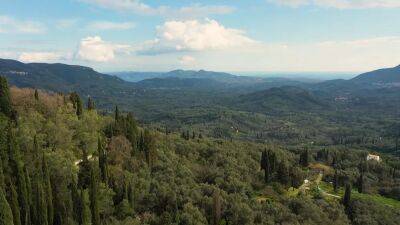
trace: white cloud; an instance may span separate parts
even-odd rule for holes
[[[140,0],[80,0],[81,2],[85,2],[94,5],[107,9],[110,9],[125,12],[130,12],[138,14],[147,15],[159,15],[169,17],[189,17],[204,16],[214,14],[225,14],[233,12],[234,8],[227,6],[206,6],[197,4],[195,5],[178,8],[174,8],[166,6],[153,7],[149,5],[144,3]]]
[[[378,68],[394,66],[400,64],[400,37],[381,37],[377,38],[373,38],[356,40],[321,42],[305,44],[283,43],[263,43],[253,47],[239,50],[235,49],[230,51],[220,52],[213,54],[207,54],[207,58],[198,56],[198,62],[207,62],[217,70],[244,71],[337,71],[366,71]]]
[[[191,57],[195,56],[195,61],[190,64],[181,64],[186,61],[191,62],[189,57],[182,58],[182,52],[170,52],[165,54],[147,55],[132,55],[129,57],[123,58],[119,65],[123,68],[132,68],[138,70],[150,71],[159,70],[167,71],[183,67],[186,69],[203,69],[217,71],[269,71],[296,72],[319,71],[323,72],[340,71],[344,72],[355,71],[368,71],[379,68],[390,67],[400,64],[400,37],[380,37],[355,40],[306,43],[255,43],[247,46],[236,48],[230,48],[208,51],[200,51],[187,54]]]
[[[186,56],[182,56],[179,60],[179,62],[181,65],[188,66],[193,65],[196,61],[197,60],[193,57],[188,55],[184,55]]]
[[[203,21],[194,20],[178,21],[170,21],[166,22],[161,26],[157,27],[157,37],[155,40],[147,42],[141,52],[144,54],[154,54],[184,51],[194,51],[217,50],[225,49],[235,47],[239,47],[255,43],[255,41],[245,35],[244,31],[224,27],[216,21],[207,19]]]
[[[273,2],[280,4],[287,5],[294,7],[305,5],[314,5],[322,7],[327,7],[343,9],[357,9],[380,8],[396,8],[400,7],[400,0],[267,0]]]
[[[18,58],[19,61],[28,62],[52,62],[66,59],[66,56],[62,54],[53,52],[24,52],[20,54]]]
[[[93,37],[88,37],[81,40],[77,54],[77,58],[86,61],[102,62],[106,62],[110,61],[114,59],[117,52],[122,52],[127,50],[130,47],[126,45],[118,45],[103,41],[98,35]]]
[[[135,24],[131,22],[119,22],[121,23],[106,21],[98,21],[88,24],[88,28],[92,30],[127,30],[131,29],[135,27]]]
[[[8,16],[0,15],[0,33],[15,33],[20,34],[24,33],[31,34],[35,34],[42,33],[46,31],[46,28],[44,24],[38,22],[32,21],[18,20]]]

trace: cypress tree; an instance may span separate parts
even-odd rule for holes
[[[47,209],[47,220],[49,225],[51,225],[53,224],[54,212],[53,203],[52,188],[51,183],[50,176],[46,159],[44,154],[43,153],[42,160],[43,180],[44,190],[46,195]]]
[[[38,225],[48,225],[48,217],[46,200],[45,193],[43,187],[43,183],[42,178],[39,173],[35,176],[34,183],[34,197],[35,211],[34,216],[35,224]]]
[[[150,167],[152,162],[151,160],[153,156],[154,148],[154,141],[155,141],[149,130],[146,129],[144,132],[144,138],[143,136],[144,142],[143,149],[145,153],[146,162]]]
[[[309,165],[309,150],[307,149],[305,149],[300,156],[300,165],[302,165],[304,167],[308,167]]]
[[[337,193],[339,185],[339,180],[338,171],[336,168],[334,176],[333,183],[334,192]]]
[[[119,110],[117,105],[115,108],[115,120],[116,122],[120,120],[120,115]]]
[[[108,170],[107,159],[107,155],[100,137],[98,139],[98,150],[99,160],[99,164],[101,179],[103,183],[108,184]]]
[[[357,189],[359,193],[364,193],[364,172],[362,171],[360,171],[360,173],[357,183]]]
[[[90,110],[94,110],[95,108],[95,104],[92,98],[90,96],[88,99],[87,105],[87,109]]]
[[[8,200],[12,212],[14,225],[21,225],[21,218],[19,206],[18,201],[18,195],[12,182],[10,181],[9,180],[7,187],[8,185],[8,189],[7,196]]]
[[[8,202],[5,195],[4,191],[1,188],[0,190],[0,225],[14,225],[12,211]]]
[[[76,101],[76,114],[79,118],[82,114],[83,112],[83,104],[81,99],[78,95]]]
[[[278,173],[278,178],[281,184],[286,185],[288,185],[290,182],[290,178],[289,167],[286,161],[284,161],[279,164],[277,175]]]
[[[3,165],[1,157],[0,158],[0,190],[5,190],[5,179],[3,169]]]
[[[95,225],[100,225],[100,219],[98,201],[97,197],[98,193],[98,183],[95,174],[94,168],[92,166],[90,173],[90,205],[92,220],[92,224]]]
[[[87,196],[87,192],[86,191],[82,189],[81,192],[81,196],[80,194],[81,200],[81,204],[82,208],[81,215],[80,224],[83,225],[91,225],[91,215],[88,198]]]
[[[218,190],[215,190],[213,194],[213,225],[218,225],[221,219],[221,202],[219,192]]]
[[[127,117],[126,118],[127,127],[126,134],[127,139],[130,141],[132,148],[131,156],[134,156],[136,151],[137,151],[137,141],[138,131],[137,124],[132,113],[128,113]]]
[[[18,199],[20,210],[21,220],[22,224],[26,224],[26,221],[29,214],[29,202],[27,196],[27,190],[24,171],[23,170],[23,166],[20,158],[19,149],[15,139],[13,130],[12,130],[11,125],[8,130],[8,152],[11,170],[12,174],[15,178],[15,182],[17,187]]]
[[[72,216],[74,220],[78,222],[78,224],[82,225],[82,206],[81,197],[79,192],[77,188],[77,185],[74,179],[72,179],[72,182],[69,187],[70,189],[72,201]],[[81,190],[83,190],[82,188]]]
[[[12,108],[9,89],[8,83],[6,78],[2,76],[0,76],[0,112],[10,118],[12,117]]]
[[[89,187],[90,186],[90,182],[91,164],[88,159],[87,150],[87,146],[86,144],[82,142],[81,145],[82,153],[82,160],[79,165],[78,180],[78,187],[85,189]]]
[[[346,208],[347,210],[349,206],[350,206],[351,196],[351,185],[348,183],[347,183],[345,188],[345,192],[343,198],[343,204]]]
[[[76,106],[77,98],[78,94],[76,92],[72,92],[69,97],[69,98],[73,105],[73,107],[76,111]]]
[[[38,101],[39,101],[39,94],[37,89],[35,89],[34,96],[35,100]]]
[[[132,209],[134,209],[134,189],[132,185],[132,182],[129,182],[127,193],[128,196],[127,196],[129,204]]]
[[[268,161],[268,154],[266,150],[265,149],[262,153],[260,165],[262,170],[264,170],[264,179],[265,183],[269,182],[269,177],[270,173],[269,169],[270,167]]]
[[[32,194],[32,188],[31,181],[29,175],[28,169],[25,165],[24,170],[24,172],[26,184],[27,194],[27,199],[29,208],[29,212],[26,216],[25,223],[25,225],[30,225],[32,220],[31,219],[31,214],[33,210]]]

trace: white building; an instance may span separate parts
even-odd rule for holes
[[[374,160],[378,162],[382,161],[381,160],[379,155],[368,154],[367,159],[367,161]]]

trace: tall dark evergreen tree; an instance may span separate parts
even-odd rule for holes
[[[301,154],[300,157],[300,165],[304,167],[308,167],[309,165],[309,160],[310,156],[309,155],[309,151],[307,147]]]
[[[72,179],[72,181],[69,187],[71,193],[72,203],[72,216],[75,221],[80,225],[82,224],[82,207],[81,196],[78,190],[77,185],[74,179]],[[82,187],[81,190],[83,190]]]
[[[78,182],[78,187],[81,188],[86,189],[89,187],[90,183],[90,178],[91,168],[92,166],[90,162],[89,161],[87,151],[87,146],[86,144],[82,142],[80,145],[82,152],[82,159],[80,163],[79,163]]]
[[[18,195],[12,182],[10,181],[9,181],[7,186],[8,186],[7,196],[12,212],[14,225],[21,225],[21,218],[18,200]]]
[[[10,206],[6,198],[5,193],[1,188],[0,191],[0,225],[14,225],[13,218],[13,214]]]
[[[88,99],[87,105],[87,109],[90,110],[94,110],[95,108],[95,104],[92,98],[90,96]]]
[[[5,178],[3,170],[3,163],[0,155],[0,190],[3,190],[4,191],[6,186],[5,183]]]
[[[132,113],[128,113],[128,114],[126,117],[126,135],[125,133],[126,138],[130,141],[132,148],[132,152],[131,154],[133,157],[138,149],[137,143],[138,135],[138,130],[137,123]]]
[[[19,147],[16,142],[13,130],[11,124],[8,130],[8,146],[9,164],[11,169],[11,173],[15,180],[16,188],[17,186],[18,200],[20,209],[21,221],[22,224],[26,224],[26,221],[29,216],[29,203],[27,195],[27,190],[24,171],[19,151]]]
[[[78,117],[82,116],[83,112],[83,104],[81,98],[78,96],[76,103],[76,108],[77,106],[76,110],[76,114]]]
[[[32,208],[35,206],[33,206],[32,195],[32,189],[31,180],[29,174],[28,168],[25,165],[24,170],[24,172],[26,184],[27,192],[27,196],[29,208],[29,214],[26,215],[25,225],[29,225],[32,224],[31,214],[33,210]]]
[[[130,208],[133,210],[134,208],[134,190],[132,182],[129,182],[128,188],[127,191],[127,196]]]
[[[343,198],[343,204],[346,208],[347,210],[349,206],[350,206],[351,196],[351,184],[349,183],[347,183],[345,187],[345,192]]]
[[[34,96],[35,100],[38,101],[39,101],[39,94],[37,89],[35,89]]]
[[[118,106],[115,107],[115,112],[114,117],[115,121],[119,121],[120,119],[120,114]]]
[[[336,193],[338,192],[339,184],[339,178],[338,171],[336,168],[333,180],[333,184],[334,192]]]
[[[357,189],[359,193],[364,193],[364,172],[362,171],[360,171],[360,174],[357,181]]]
[[[97,179],[95,174],[95,170],[92,166],[90,173],[90,205],[92,220],[92,224],[95,225],[100,225],[100,218],[98,200],[98,184]]]
[[[34,217],[35,221],[35,225],[48,225],[48,219],[47,206],[46,201],[45,192],[43,188],[43,183],[42,178],[40,173],[39,173],[35,176],[34,183],[34,194],[35,210]]]
[[[149,130],[145,129],[143,137],[144,140],[143,145],[143,150],[145,154],[146,161],[149,166],[151,167],[154,156],[155,141],[153,136],[150,132]]]
[[[289,166],[287,162],[286,161],[282,161],[279,165],[277,173],[277,176],[281,184],[286,185],[290,184],[291,179],[289,170]]]
[[[264,170],[264,180],[266,183],[269,182],[270,172],[270,166],[268,162],[269,158],[268,153],[265,149],[262,153],[260,165],[262,170]]]
[[[10,118],[12,117],[12,112],[13,112],[11,103],[10,94],[8,83],[6,78],[2,76],[0,76],[0,112]]]
[[[79,95],[75,92],[74,92],[70,94],[70,101],[72,102],[73,106],[76,111],[76,115],[80,117],[82,115],[83,111],[83,104],[81,99]]]
[[[49,171],[46,159],[44,154],[43,153],[42,160],[43,186],[46,197],[45,199],[47,204],[47,220],[49,225],[52,225],[53,223],[54,214],[52,190],[52,188]]]
[[[99,163],[99,167],[100,171],[101,179],[103,183],[108,184],[108,170],[107,157],[107,153],[102,142],[100,136],[98,139],[98,147]]]
[[[219,190],[215,190],[213,194],[213,225],[219,225],[219,224],[221,220],[221,203]]]
[[[81,214],[80,225],[92,225],[91,218],[90,206],[88,198],[87,193],[85,190],[81,190],[80,196],[81,198],[81,205],[82,209]]]

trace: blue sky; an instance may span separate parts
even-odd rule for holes
[[[119,71],[124,70],[147,71],[165,71],[180,68],[240,72],[292,72],[363,71],[400,64],[400,0],[258,0],[250,1],[242,0],[228,1],[224,0],[212,1],[169,0],[160,1],[146,0],[0,0],[0,57],[16,59],[26,62],[57,62],[86,65],[101,71]]]

